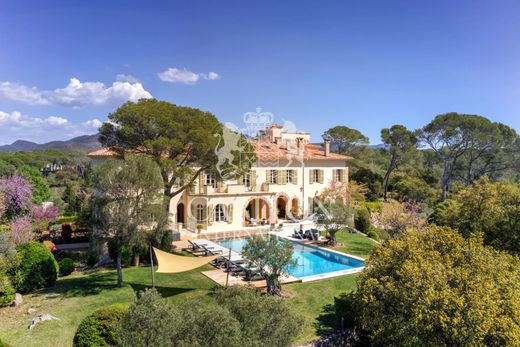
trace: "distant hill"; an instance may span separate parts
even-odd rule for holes
[[[5,152],[28,151],[39,150],[54,149],[64,151],[79,150],[92,151],[100,148],[101,146],[98,140],[98,134],[93,135],[85,135],[73,138],[69,140],[61,141],[53,141],[41,144],[38,144],[30,141],[18,140],[9,145],[0,146],[0,152]]]

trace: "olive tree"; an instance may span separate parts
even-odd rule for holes
[[[151,230],[156,226],[161,210],[161,189],[162,185],[159,168],[150,158],[137,155],[127,155],[124,160],[110,159],[96,169],[93,182],[94,194],[92,205],[93,209],[92,215],[95,228],[94,235],[112,244],[116,251],[117,285],[122,287],[122,247],[136,245],[143,234]]]
[[[351,226],[353,219],[354,213],[350,206],[348,206],[341,201],[326,201],[322,204],[320,204],[316,212],[316,220],[317,224],[325,229],[329,235],[329,245],[336,245],[336,234],[341,230]]]
[[[275,237],[252,236],[247,242],[242,251],[244,256],[258,267],[261,274],[266,280],[268,293],[273,294],[281,294],[281,286],[280,277],[288,272],[289,266],[296,266],[296,261],[292,259],[293,251],[293,245],[287,239],[279,240]]]

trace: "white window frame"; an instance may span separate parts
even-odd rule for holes
[[[206,210],[205,206],[201,204],[197,204],[196,207],[196,215],[197,223],[200,224],[205,222],[205,214]]]
[[[214,209],[214,218],[215,222],[226,222],[227,220],[226,206],[223,204],[217,204]]]
[[[313,169],[311,173],[312,175],[312,179],[313,183],[318,183],[319,181],[320,174],[319,173],[319,169]]]
[[[291,183],[291,185],[294,181],[294,179],[293,170],[286,170],[286,183]]]
[[[205,185],[208,186],[213,186],[211,187],[216,188],[216,180],[214,175],[210,173],[206,173],[205,176]]]
[[[336,175],[335,180],[337,182],[342,182],[343,180],[343,169],[336,169],[335,174]]]
[[[248,172],[244,174],[242,178],[242,182],[244,186],[249,187],[251,186],[251,174],[252,173]]]
[[[277,184],[278,172],[278,170],[271,170],[270,172],[269,183],[272,184]]]

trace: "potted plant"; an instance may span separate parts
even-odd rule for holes
[[[201,232],[201,230],[205,227],[201,224],[197,224],[196,226],[197,232],[197,238],[198,238]]]

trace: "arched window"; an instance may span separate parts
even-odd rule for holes
[[[205,209],[203,205],[201,204],[197,204],[196,207],[196,213],[197,223],[204,223],[205,221]]]
[[[224,205],[222,204],[218,204],[215,206],[214,213],[214,217],[216,222],[223,222],[227,220],[226,215],[226,210]]]

